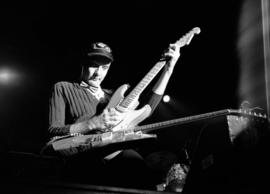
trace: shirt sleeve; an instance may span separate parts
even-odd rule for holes
[[[52,136],[61,135],[65,135],[69,133],[70,129],[70,125],[66,125],[65,122],[65,116],[66,108],[65,99],[63,91],[63,89],[60,84],[55,84],[51,92],[51,96],[49,100],[49,135]]]
[[[157,94],[152,91],[148,91],[142,98],[142,103],[143,105],[147,104],[150,105],[151,109],[151,112],[149,116],[152,114],[160,102],[162,98],[163,95],[161,95]]]

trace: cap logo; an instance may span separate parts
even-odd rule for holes
[[[105,44],[101,42],[99,42],[94,44],[93,45],[93,49],[103,49],[110,53],[111,51],[111,49]]]

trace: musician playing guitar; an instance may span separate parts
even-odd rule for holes
[[[91,44],[90,48],[85,54],[82,63],[82,71],[79,82],[73,82],[61,81],[54,84],[50,100],[49,109],[49,129],[50,136],[59,136],[78,133],[80,134],[99,133],[107,132],[114,126],[120,123],[130,112],[129,108],[119,110],[117,107],[105,107],[108,103],[112,95],[112,91],[101,87],[101,83],[105,78],[114,60],[111,49],[109,46],[101,42],[96,42]],[[93,158],[91,155],[87,160],[85,156],[76,156],[70,159],[74,169],[69,169],[67,174],[77,174],[76,181],[86,181],[106,185],[111,184],[115,186],[132,187],[142,188],[147,187],[147,181],[151,180],[143,160],[141,156],[134,150],[122,150],[122,152],[110,160],[104,160],[104,158]],[[163,53],[162,58],[166,64],[157,82],[154,86],[148,102],[144,102],[150,111],[149,114],[153,111],[160,101],[172,74],[176,63],[180,55],[180,47],[174,44],[170,44],[169,48]],[[100,110],[102,106],[105,110]]]
[[[80,80],[76,82],[61,81],[54,84],[50,99],[49,108],[49,132],[51,137],[56,137],[75,134],[79,134],[83,135],[87,134],[106,133],[110,131],[124,130],[130,126],[138,124],[152,113],[160,101],[172,74],[176,63],[180,55],[180,48],[189,42],[193,34],[198,32],[192,31],[177,42],[169,45],[162,55],[159,61],[134,90],[132,94],[125,99],[121,99],[124,95],[127,85],[123,86],[114,93],[110,90],[102,88],[101,83],[105,78],[114,60],[111,49],[109,46],[101,42],[96,42],[91,44],[89,49],[85,52],[81,64],[82,66]],[[155,182],[155,177],[151,177],[151,173],[145,164],[141,155],[133,149],[122,150],[107,158],[97,153],[93,156],[86,153],[80,154],[76,154],[72,157],[68,157],[68,168],[65,173],[76,181],[96,184],[149,189],[154,188],[155,184],[160,182]],[[135,110],[138,104],[140,94],[146,85],[162,68],[160,76],[149,95],[146,102],[140,102],[144,107],[139,110]]]

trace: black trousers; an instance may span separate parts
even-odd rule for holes
[[[74,182],[91,184],[98,185],[108,186],[129,188],[142,189],[155,189],[155,186],[158,182],[155,175],[151,170],[146,164],[143,157],[136,151],[132,149],[123,150],[123,151],[111,160],[106,160],[98,155],[81,154],[67,159],[66,167],[63,174],[63,177]]]

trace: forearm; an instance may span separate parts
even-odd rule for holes
[[[83,134],[87,133],[89,131],[87,123],[87,121],[83,121],[83,122],[76,123],[71,125],[69,131],[70,134],[80,133]]]
[[[49,134],[50,137],[59,136],[65,135],[69,134],[70,129],[70,125],[60,125],[52,124],[51,126],[50,124],[49,130],[48,128]]]
[[[78,133],[85,134],[90,132],[94,130],[98,130],[103,129],[105,128],[104,124],[101,121],[100,116],[95,116],[89,119],[82,120],[73,124],[66,124],[68,125],[61,124],[57,124],[55,123],[50,125],[49,130],[50,136],[60,136],[65,135]]]
[[[164,67],[164,69],[159,79],[153,88],[153,92],[159,95],[163,95],[165,91],[171,76],[173,71],[174,66],[169,67],[168,64]],[[167,63],[174,63],[170,61],[170,62]]]
[[[174,69],[175,65],[177,62],[180,56],[180,49],[179,45],[175,44],[170,44],[170,46],[168,50],[163,55],[164,58],[167,59],[166,65],[165,65],[162,73],[161,76],[154,87],[153,88],[153,92],[159,95],[163,95]]]
[[[94,130],[98,130],[106,128],[105,127],[100,117],[102,116],[95,116],[91,118],[77,123],[72,124],[70,127],[70,134],[76,133],[80,133],[85,134],[90,132]]]

